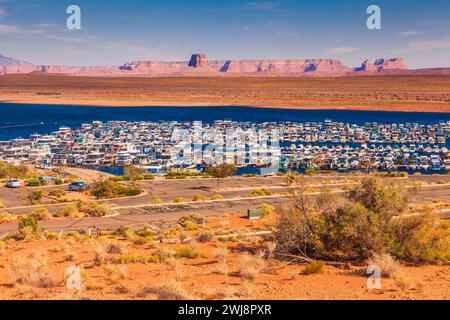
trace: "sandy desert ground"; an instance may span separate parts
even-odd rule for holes
[[[0,77],[0,101],[19,103],[75,105],[124,106],[246,106],[303,109],[340,109],[397,111],[450,112],[450,75],[397,75],[346,77],[336,78],[248,77],[244,78],[234,77],[150,78],[97,78],[48,75],[9,75]]]

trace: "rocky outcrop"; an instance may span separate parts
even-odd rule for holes
[[[193,54],[188,64],[188,67],[195,68],[205,68],[209,67],[209,63],[207,59],[205,54]]]

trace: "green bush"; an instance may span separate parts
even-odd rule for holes
[[[40,181],[41,180],[35,179],[29,179],[27,183],[29,187],[38,187],[42,185]]]

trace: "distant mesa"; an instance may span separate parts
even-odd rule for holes
[[[362,63],[361,67],[355,69],[355,71],[360,72],[379,72],[387,70],[407,70],[409,69],[404,59],[400,58],[393,58],[389,59],[379,59],[375,60],[372,64],[371,60],[366,60]]]
[[[101,67],[75,67],[51,65],[34,65],[29,62],[22,61],[0,55],[0,75],[15,74],[44,74],[98,77],[105,76],[131,76],[152,77],[175,76],[218,76],[222,75],[239,76],[275,76],[326,77],[363,75],[368,74],[450,74],[450,69],[445,68],[410,70],[403,58],[388,58],[378,59],[374,61],[366,60],[358,68],[351,68],[345,65],[341,61],[333,59],[301,59],[279,60],[209,60],[205,54],[197,53],[192,55],[189,61],[172,62],[160,61],[131,61],[121,66]]]
[[[188,64],[189,67],[194,68],[202,68],[209,67],[209,63],[207,59],[205,54],[193,54]]]

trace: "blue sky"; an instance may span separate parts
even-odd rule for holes
[[[137,59],[173,61],[187,60],[191,53],[202,52],[212,59],[237,59],[332,58],[340,59],[349,66],[359,65],[365,58],[394,57],[405,57],[412,68],[450,66],[450,0],[409,1],[403,0],[375,0],[369,1],[353,0],[337,1],[325,0],[305,1],[301,0],[257,1],[218,0],[212,1],[162,0],[102,0],[0,0],[0,54],[41,64],[92,65],[118,65]],[[66,29],[66,8],[72,4],[80,5],[82,12],[82,30],[70,31]],[[371,31],[366,28],[366,8],[373,3],[382,8],[382,30]]]

